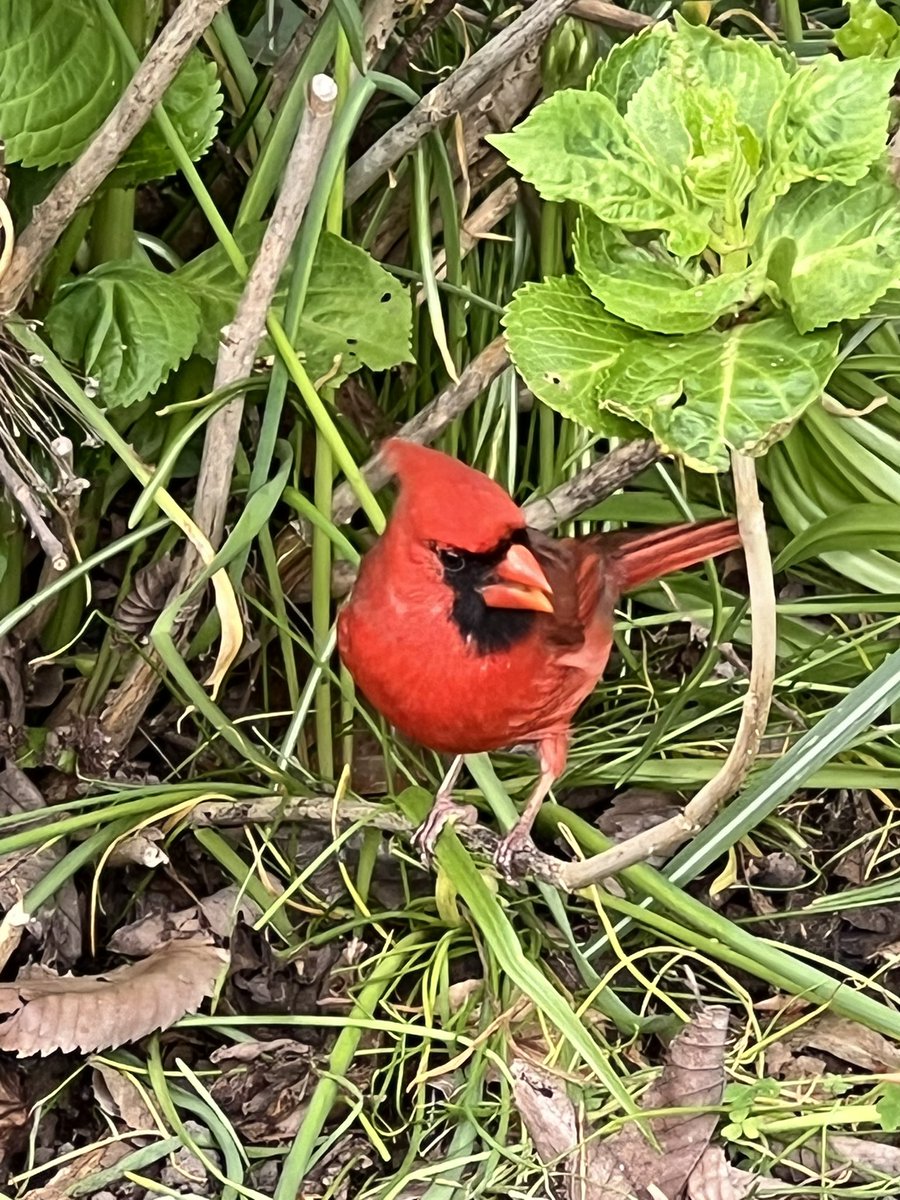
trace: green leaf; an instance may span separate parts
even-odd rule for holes
[[[155,392],[174,367],[191,354],[199,331],[200,311],[189,291],[174,277],[134,261],[104,264],[61,289],[44,322],[55,351],[67,361],[80,363],[86,373],[99,379],[102,399],[109,407],[125,407]]]
[[[548,200],[574,200],[585,205],[607,222],[631,231],[660,230],[667,232],[669,248],[678,255],[689,256],[702,252],[709,239],[709,211],[688,193],[678,172],[659,159],[653,143],[646,145],[630,130],[610,98],[595,92],[561,91],[543,103],[512,133],[495,135],[486,139],[508,156],[511,165]]]
[[[608,314],[576,278],[564,277],[526,285],[515,293],[506,311],[504,323],[511,359],[530,390],[557,412],[596,432],[609,436],[634,436],[634,426],[604,411],[599,404],[598,384],[603,372],[614,366],[634,335],[623,323]]]
[[[728,469],[730,450],[758,454],[787,433],[805,409],[819,396],[835,365],[840,331],[834,329],[800,336],[788,317],[779,317],[734,326],[724,332],[710,331],[679,339],[652,338],[630,347],[602,382],[600,400],[614,411],[647,427],[665,451],[680,455],[688,465],[703,471]]]
[[[575,262],[579,273],[592,292],[608,310],[629,323],[646,330],[671,334],[693,333],[709,328],[724,314],[737,312],[760,296],[763,274],[761,267],[754,266],[732,274],[712,276],[699,266],[674,259],[657,242],[644,246],[635,245],[622,233],[586,212],[580,218],[574,241]]]
[[[117,102],[132,72],[106,28],[97,6],[87,0],[28,0],[27,4],[8,1],[0,7],[0,137],[5,141],[7,161],[43,168],[65,165],[76,158]],[[166,94],[165,103],[193,157],[199,157],[214,135],[220,99],[214,66],[208,67],[195,51]],[[159,159],[160,135],[149,129],[134,142],[135,162],[154,166],[153,177],[175,169],[167,150],[162,164]],[[131,172],[132,182],[149,177]],[[142,140],[149,148],[140,151]]]
[[[216,65],[195,51],[190,54],[165,95],[164,104],[166,112],[178,131],[191,159],[195,161],[204,155],[214,139],[222,113],[222,93],[218,83]],[[135,184],[165,177],[177,171],[177,165],[156,122],[150,121],[138,135],[123,157],[111,178],[115,184]]]
[[[333,385],[364,365],[373,370],[385,370],[401,362],[409,362],[412,314],[410,297],[402,285],[362,249],[327,232],[321,238],[313,266],[296,346],[304,355],[307,370],[314,379],[333,371],[335,358],[340,358],[340,370],[329,378]],[[198,302],[201,312],[201,331],[196,352],[212,360],[216,359],[221,330],[232,321],[243,286],[221,246],[214,246],[174,274]],[[241,229],[237,235],[238,246],[249,263],[256,256],[265,226],[261,224]],[[283,277],[273,306],[276,314],[282,315],[287,283]]]
[[[850,16],[848,21],[835,35],[834,42],[845,58],[850,59],[865,56],[894,59],[900,58],[900,24],[874,0],[849,0]]]
[[[900,1086],[896,1083],[884,1082],[881,1088],[882,1093],[876,1106],[879,1122],[883,1130],[887,1132],[896,1132],[900,1127]]]
[[[888,96],[897,69],[890,61],[863,58],[844,62],[823,54],[811,65],[803,65],[792,77],[770,117],[767,157],[774,193],[781,194],[793,182],[808,178],[852,184],[862,179],[874,163],[884,157],[888,119]]]
[[[769,272],[801,333],[868,312],[897,278],[900,271],[900,193],[883,168],[877,168],[852,187],[833,182],[806,181],[793,186],[775,205],[762,229],[756,252],[759,258],[774,253]]]
[[[715,233],[714,248],[726,252],[745,243],[741,215],[745,200],[760,170],[761,144],[750,127],[738,120],[737,103],[730,93],[679,71],[673,56],[668,67],[651,77],[637,90],[627,110],[626,125],[643,145],[652,146],[670,169],[677,174],[696,203],[710,210],[710,224]]]
[[[770,111],[785,90],[791,77],[786,63],[793,65],[790,59],[783,59],[770,47],[742,37],[727,38],[705,25],[694,26],[675,13],[676,34],[667,67],[689,87],[711,87],[714,93],[729,95],[734,102],[741,122],[749,127],[760,142],[765,137]],[[715,109],[710,109],[709,116],[715,116]]]
[[[650,27],[613,48],[607,57],[597,65],[588,83],[589,88],[606,96],[613,102],[620,114],[624,115],[629,102],[642,83],[665,65],[673,43],[673,32],[670,26],[662,23]]]

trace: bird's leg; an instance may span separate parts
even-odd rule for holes
[[[465,824],[474,825],[477,819],[477,812],[473,806],[459,804],[453,799],[452,792],[463,767],[464,759],[462,755],[458,755],[453,760],[436,794],[431,810],[423,823],[413,834],[412,844],[419,852],[426,865],[430,864],[437,839],[444,826],[460,821]]]
[[[495,853],[494,862],[497,869],[507,880],[514,881],[512,865],[515,854],[531,844],[531,829],[544,800],[550,791],[558,773],[542,762],[540,776],[517,822],[510,832],[501,840]]]

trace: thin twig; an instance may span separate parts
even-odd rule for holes
[[[315,822],[329,825],[359,823],[384,832],[409,836],[414,832],[414,826],[398,811],[375,803],[345,798],[336,803],[332,797],[301,798],[280,796],[274,796],[250,801],[206,801],[194,807],[186,820],[195,827],[238,827],[250,824],[291,823]],[[563,887],[559,877],[563,863],[532,846],[516,853],[514,867],[519,878],[529,876],[557,887]],[[466,826],[461,824],[454,828],[468,849],[492,861],[501,840],[496,833],[481,825]]]
[[[32,489],[16,472],[2,451],[0,451],[0,478],[25,517],[47,558],[53,571],[59,573],[67,569],[69,565],[69,558],[62,543],[48,526],[45,519],[46,509]]]
[[[506,29],[473,54],[463,65],[435,87],[403,118],[388,131],[351,166],[346,177],[345,204],[353,203],[406,153],[415,146],[429,130],[456,112],[481,88],[494,79],[502,77],[506,65],[529,47],[540,44],[550,29],[572,4],[574,0],[540,0],[526,10]]]
[[[118,101],[94,137],[75,162],[56,183],[46,198],[35,207],[31,220],[19,239],[9,269],[0,286],[0,312],[9,313],[15,309],[29,284],[36,276],[59,237],[79,208],[103,182],[148,120],[199,38],[228,0],[195,0],[180,5],[144,59]]]
[[[622,8],[605,0],[575,0],[570,11],[573,15],[594,23],[632,33],[638,32],[654,23],[654,19],[646,14]]]
[[[233,322],[223,331],[213,387],[216,391],[250,376],[260,342],[264,338],[266,317],[295,239],[310,196],[331,127],[337,95],[336,85],[328,75],[318,74],[310,82],[306,107],[286,166],[284,180],[258,254],[246,282]],[[221,540],[232,472],[244,408],[244,394],[237,394],[207,424],[193,517],[215,548]]]
[[[619,490],[628,482],[662,457],[659,447],[651,440],[638,440],[618,447],[566,482],[553,489],[546,497],[538,497],[525,504],[524,511],[529,526],[543,532],[548,532]]]
[[[752,656],[750,678],[738,729],[732,748],[716,775],[703,786],[679,815],[587,860],[566,863],[559,872],[562,885],[571,891],[587,887],[627,867],[657,855],[667,855],[707,825],[720,805],[738,790],[752,767],[764,734],[771,704],[776,662],[776,606],[770,554],[762,505],[759,496],[753,458],[735,453],[731,459],[738,519],[747,565],[750,596]]]

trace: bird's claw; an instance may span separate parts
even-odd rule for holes
[[[474,825],[477,820],[477,811],[473,806],[457,804],[452,798],[438,796],[425,820],[413,834],[411,840],[413,846],[418,852],[425,866],[430,867],[433,861],[435,845],[442,830],[449,824],[461,823],[467,825]]]
[[[513,884],[519,883],[519,877],[514,869],[514,861],[517,855],[531,845],[530,833],[517,825],[503,838],[499,842],[494,855],[494,866],[506,882]]]

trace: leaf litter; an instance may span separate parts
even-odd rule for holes
[[[196,1012],[203,1000],[212,994],[228,958],[226,952],[203,939],[169,942],[144,960],[92,976],[58,976],[35,964],[23,968],[15,983],[0,984],[0,1012],[10,1014],[0,1026],[0,1048],[23,1057],[78,1050],[86,1053],[120,1046],[167,1028],[188,1013]]]

